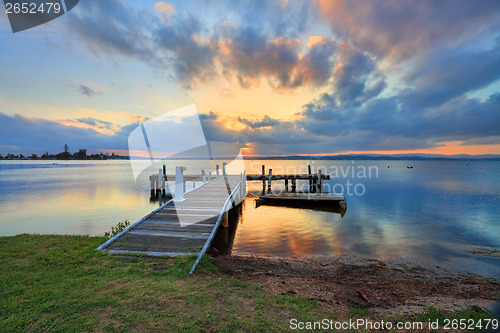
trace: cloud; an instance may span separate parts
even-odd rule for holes
[[[76,121],[82,123],[92,126],[102,128],[111,129],[115,127],[115,125],[110,122],[105,121],[94,118],[79,118],[81,119],[76,119]]]
[[[71,31],[81,36],[88,49],[98,56],[102,54],[114,55],[118,54],[142,60],[156,70],[169,73],[185,88],[189,89],[221,77],[236,78],[241,87],[251,87],[259,84],[261,79],[267,79],[273,88],[295,88],[306,84],[319,85],[326,83],[332,73],[335,44],[331,39],[325,39],[309,48],[305,48],[297,37],[304,26],[290,25],[291,20],[304,25],[309,21],[310,7],[306,2],[299,2],[292,5],[284,6],[267,2],[249,2],[242,6],[249,11],[240,17],[241,23],[235,26],[220,24],[208,25],[199,16],[189,13],[175,13],[171,4],[159,1],[154,7],[154,11],[161,13],[160,17],[152,11],[143,10],[139,11],[124,2],[110,0],[105,2],[100,1],[79,6],[76,14],[71,16],[69,26]],[[255,20],[266,22],[267,28],[255,27]],[[233,8],[235,4],[225,3],[229,8]],[[253,24],[246,25],[247,20]],[[249,15],[254,15],[250,21]]]
[[[239,117],[239,121],[245,124],[253,129],[258,128],[273,126],[279,125],[280,123],[281,122],[277,119],[273,119],[267,115],[261,120],[253,121]]]
[[[168,22],[170,22],[170,20],[175,10],[174,9],[172,5],[172,4],[164,2],[165,1],[159,1],[154,5],[154,9],[161,15],[162,19]]]
[[[449,49],[445,51],[439,49],[432,52],[408,73],[404,77],[404,81],[410,88],[401,92],[401,95],[405,96],[408,103],[422,107],[439,105],[448,101],[451,99],[479,89],[484,87],[500,78],[500,38],[490,48],[476,49],[467,49],[462,46]]]
[[[97,95],[98,95],[102,94],[85,85],[81,84],[80,84],[76,86],[74,86],[80,94],[90,97]]]
[[[399,61],[417,56],[424,55],[433,48],[467,43],[475,41],[481,33],[498,31],[500,22],[500,8],[496,1],[483,1],[479,7],[475,2],[450,0],[438,1],[427,0],[417,1],[379,0],[372,1],[318,0],[314,2],[318,13],[326,20],[337,37],[379,57],[388,57],[395,61]]]
[[[500,137],[500,105],[500,97],[496,93],[483,102],[476,99],[458,98],[438,107],[430,107],[424,110],[418,110],[407,104],[403,98],[399,97],[379,98],[373,99],[360,107],[347,110],[339,109],[336,104],[329,104],[327,99],[320,99],[316,103],[306,106],[304,113],[305,117],[299,121],[299,126],[313,135],[319,135],[334,138],[338,145],[337,149],[352,150],[360,149],[367,150],[422,149],[436,147],[447,141],[461,141],[468,145],[469,140],[477,140],[482,137],[487,138],[492,143],[491,137]]]
[[[12,151],[4,151],[4,147],[0,153],[5,154],[10,152],[27,154],[34,153],[40,154],[48,151],[54,153],[62,151],[64,144],[68,144],[71,151],[76,151],[79,149],[86,149],[90,152],[104,151],[116,149],[127,149],[127,141],[128,135],[138,124],[131,124],[121,127],[115,126],[119,129],[110,135],[100,133],[91,128],[83,128],[69,125],[65,125],[59,122],[40,118],[32,118],[21,115],[10,116],[0,112],[0,142],[2,142],[2,147],[9,146]],[[106,126],[106,122],[94,120],[97,126],[104,124]],[[79,119],[84,122],[92,123],[93,119]]]
[[[70,31],[78,35],[89,50],[98,56],[107,55],[114,61],[121,56],[144,62],[161,75],[174,78],[183,88],[191,89],[204,84],[212,84],[222,78],[227,80],[216,88],[216,97],[237,100],[238,87],[231,87],[233,83],[250,90],[267,81],[276,92],[294,93],[297,87],[306,87],[319,94],[302,108],[297,120],[278,119],[271,114],[259,119],[222,115],[214,111],[200,116],[207,138],[218,141],[248,143],[260,153],[281,151],[287,153],[316,152],[334,152],[359,149],[366,150],[432,148],[449,141],[491,144],[500,136],[498,89],[490,86],[500,79],[500,5],[494,1],[486,1],[480,6],[469,1],[411,1],[385,0],[365,1],[317,0],[312,7],[307,1],[273,2],[268,1],[218,2],[216,15],[210,9],[210,1],[174,11],[173,6],[165,2],[157,2],[153,8],[139,9],[123,1],[110,0],[82,3],[72,15],[68,16]],[[467,96],[488,86],[489,96],[478,100]],[[82,122],[92,126],[112,126],[91,119]],[[89,87],[79,92],[92,97],[96,92]]]

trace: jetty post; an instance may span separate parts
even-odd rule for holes
[[[308,165],[308,174],[309,178],[308,176],[309,182],[309,191],[312,192],[312,176],[311,167],[312,166]]]
[[[272,192],[271,191],[272,174],[272,169],[269,169],[268,187],[268,193]]]
[[[174,202],[180,202],[184,201],[185,184],[183,174],[184,169],[185,171],[185,167],[180,166],[176,166],[175,183],[175,187]]]
[[[264,195],[265,193],[266,188],[265,173],[265,165],[262,165],[262,183],[263,189],[262,191]]]

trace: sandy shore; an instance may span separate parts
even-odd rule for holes
[[[272,293],[298,295],[319,301],[322,305],[335,311],[344,311],[351,306],[367,308],[372,312],[382,315],[398,314],[403,315],[421,312],[429,305],[439,307],[445,311],[455,311],[463,309],[467,306],[477,306],[491,309],[496,301],[500,300],[500,284],[497,278],[487,277],[466,273],[451,272],[438,267],[426,267],[409,258],[400,258],[388,260],[367,259],[353,256],[344,255],[337,257],[316,256],[304,259],[286,258],[263,258],[252,256],[219,256],[214,258],[221,272],[234,275],[241,279],[261,286]]]

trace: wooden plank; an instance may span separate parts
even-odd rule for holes
[[[147,223],[147,224],[166,225],[175,225],[179,226],[180,225],[179,222],[160,221],[149,221],[149,220],[142,223],[137,226],[138,227],[142,225]],[[207,224],[198,223],[194,224],[191,224],[191,226],[206,227],[212,227],[215,225],[213,224]]]
[[[173,225],[152,224],[144,223],[139,224],[134,230],[144,230],[155,231],[164,232],[162,231],[171,232],[189,232],[187,233],[196,232],[194,233],[201,232],[209,232],[214,225],[207,226],[209,227],[188,225],[189,226]]]
[[[173,217],[183,216],[198,217],[202,217],[209,218],[215,216],[214,214],[208,213],[202,214],[202,211],[189,213],[185,213],[185,211],[174,212],[170,211],[171,212],[159,212],[154,215],[160,217],[164,218]]]
[[[128,233],[131,235],[155,236],[158,237],[170,237],[170,238],[174,237],[192,239],[205,239],[211,234],[209,233],[205,233],[197,232],[199,233],[179,232],[164,232],[156,231],[158,232],[150,231],[146,231],[134,229]]]
[[[216,221],[218,215],[214,215],[207,218],[200,220],[200,218],[185,216],[187,217],[181,217],[182,222],[185,223],[193,223],[193,224],[197,223],[212,224],[210,223]],[[175,216],[169,217],[163,217],[159,216],[157,217],[153,217],[145,221],[149,222],[153,221],[164,222],[172,222],[179,223],[179,217],[173,217]]]
[[[199,208],[195,207],[175,207],[171,206],[169,207],[164,207],[166,208],[162,209],[162,212],[171,211],[185,211],[183,212],[190,211],[194,211],[213,212],[220,212],[220,210],[215,208],[210,209],[210,207]]]
[[[199,239],[172,237],[151,236],[143,235],[132,235],[128,234],[127,236],[123,237],[118,241],[112,244],[108,249],[117,250],[153,251],[162,252],[192,252],[197,253],[204,246],[205,240],[203,239]]]
[[[104,250],[107,252],[113,254],[139,254],[151,256],[169,256],[173,257],[178,256],[182,256],[195,254],[198,252],[163,252],[147,251],[127,250],[113,250],[109,249],[111,250]]]

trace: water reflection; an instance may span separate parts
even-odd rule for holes
[[[216,234],[213,241],[211,251],[215,254],[227,255],[231,254],[236,232],[238,226],[245,202],[243,202],[232,209],[228,211],[227,221],[227,225],[222,224]]]
[[[219,236],[227,248],[221,252],[267,256],[300,257],[318,254],[326,255],[350,253],[371,257],[384,258],[411,256],[426,264],[463,268],[474,272],[500,275],[500,259],[463,253],[462,248],[470,246],[500,247],[500,162],[470,161],[466,163],[459,161],[411,161],[412,169],[407,169],[408,161],[267,161],[246,161],[247,173],[260,173],[262,163],[277,172],[282,168],[284,173],[299,172],[311,164],[315,173],[320,166],[325,170],[356,165],[378,166],[377,177],[361,178],[350,173],[328,181],[330,188],[347,181],[363,184],[366,190],[362,196],[345,194],[350,211],[342,217],[341,213],[320,207],[286,207],[254,204],[255,197],[248,197],[242,207],[242,213],[234,224],[231,216],[227,227]],[[150,197],[149,174],[158,173],[158,167],[145,175],[144,180],[135,184],[129,161],[67,161],[52,165],[53,161],[1,161],[0,166],[0,234],[41,233],[101,235],[119,222],[127,220],[134,222],[168,200],[168,196]],[[168,174],[179,164],[186,166],[190,173],[200,173],[199,162],[188,160],[166,160]],[[261,191],[261,182],[248,182],[248,190]],[[275,182],[272,190],[284,189],[283,182]],[[298,187],[308,185],[306,181],[297,181]],[[222,165],[222,161],[209,161]]]
[[[172,199],[172,195],[165,193],[165,194],[160,191],[157,193],[151,191],[149,202],[152,203],[157,203],[159,207],[161,206]]]
[[[294,200],[264,200],[260,198],[254,198],[254,207],[257,208],[261,206],[290,207],[288,208],[306,209],[323,212],[338,213],[342,218],[346,214],[347,208],[347,204],[344,202],[337,202],[317,200],[300,200],[302,201]]]

